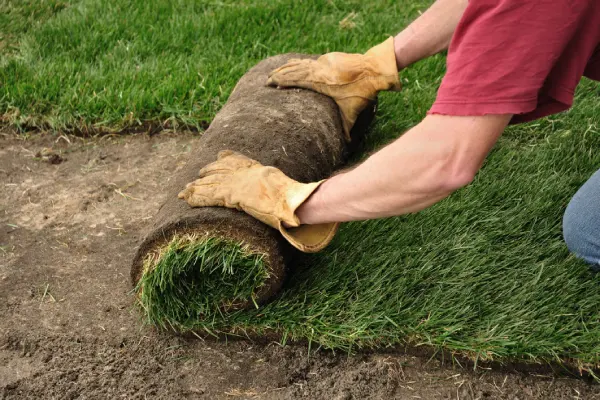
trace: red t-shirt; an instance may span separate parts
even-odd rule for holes
[[[574,91],[582,76],[600,81],[600,0],[471,0],[452,38],[447,57],[447,71],[439,88],[436,100],[429,112],[431,114],[458,115],[515,114],[511,123],[525,122],[568,109],[573,103]]]

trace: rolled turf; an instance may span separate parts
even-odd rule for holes
[[[200,168],[215,160],[218,152],[225,149],[237,151],[270,166],[275,166],[299,182],[313,182],[325,178],[342,165],[350,152],[342,131],[338,107],[330,98],[311,91],[299,89],[280,90],[266,86],[267,74],[291,58],[304,58],[309,56],[290,54],[270,58],[256,65],[239,81],[227,103],[217,115],[203,136],[191,162],[177,175],[165,190],[169,197],[152,222],[133,260],[131,275],[138,299],[150,323],[179,330],[195,329],[203,321],[208,321],[220,315],[259,305],[271,299],[279,290],[285,277],[288,263],[296,254],[277,232],[242,212],[218,207],[193,208],[176,196],[188,183],[196,179]],[[360,119],[352,133],[354,146],[358,142],[374,112],[370,107]]]
[[[208,235],[188,234],[174,236],[169,243],[146,256],[143,267],[144,271],[136,287],[139,301],[145,312],[149,322],[163,327],[168,326],[178,330],[193,329],[199,320],[216,313],[240,309],[250,306],[258,307],[258,302],[263,296],[263,291],[268,280],[272,278],[271,271],[265,259],[267,255],[251,249],[242,243]]]

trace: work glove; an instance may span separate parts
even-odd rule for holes
[[[276,168],[264,165],[241,154],[228,150],[220,151],[216,161],[203,167],[199,173],[200,179],[190,183],[179,193],[178,197],[186,200],[191,207],[220,206],[242,210],[264,223],[276,229],[296,248],[304,252],[316,252],[322,249],[331,241],[337,230],[339,223],[333,223],[310,225],[301,225],[294,211],[311,196],[323,181],[305,184],[295,181]]]
[[[312,90],[333,97],[340,109],[345,137],[350,142],[350,132],[358,116],[376,97],[379,91],[386,90],[398,91],[402,89],[398,76],[393,36],[382,43],[370,49],[364,54],[350,54],[338,52],[329,53],[321,56],[317,60],[305,59],[292,59],[286,64],[270,73],[267,84],[271,86],[286,87],[298,87]]]

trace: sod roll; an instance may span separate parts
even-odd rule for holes
[[[200,168],[216,160],[219,151],[227,149],[237,151],[266,165],[277,167],[289,176],[301,182],[317,181],[327,177],[343,164],[349,153],[348,145],[344,139],[338,107],[330,98],[308,90],[298,89],[276,89],[265,85],[268,73],[292,58],[307,58],[307,55],[287,54],[266,59],[247,72],[237,84],[224,107],[220,110],[200,140],[191,160],[164,189],[169,196],[152,221],[134,257],[131,270],[131,277],[139,302],[150,323],[182,330],[194,327],[194,322],[215,314],[257,306],[269,300],[281,287],[289,260],[297,254],[278,232],[240,211],[217,207],[193,208],[176,196],[187,183],[197,179]],[[374,113],[374,106],[362,114],[352,133],[352,145],[358,143]]]

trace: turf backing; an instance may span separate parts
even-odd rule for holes
[[[582,365],[598,365],[600,356],[600,277],[569,254],[561,238],[561,216],[572,194],[600,165],[600,87],[586,79],[578,89],[574,108],[568,112],[507,130],[472,185],[431,208],[418,214],[383,220],[345,224],[327,252],[302,257],[277,301],[259,309],[214,315],[194,323],[195,328],[230,332],[278,330],[284,338],[307,339],[324,347],[341,349],[394,346],[406,343],[427,344],[485,359],[555,360],[569,358]],[[332,50],[363,51],[406,25],[427,3],[408,1],[223,1],[217,2],[81,0],[25,31],[17,33],[14,48],[0,57],[0,114],[14,126],[38,125],[59,128],[106,127],[113,130],[145,121],[169,121],[196,126],[212,118],[245,70],[266,56],[291,51],[320,53]],[[382,94],[377,123],[368,140],[367,151],[393,139],[422,118],[432,102],[444,70],[443,55],[419,63],[402,73],[403,92]]]

